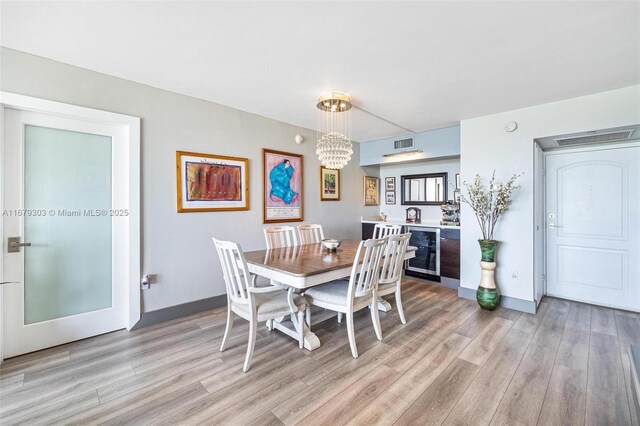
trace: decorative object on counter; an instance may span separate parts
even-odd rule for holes
[[[327,250],[332,251],[337,251],[337,248],[341,246],[341,241],[336,239],[324,239],[323,238],[322,243]]]
[[[395,191],[386,191],[385,196],[385,203],[388,205],[395,205],[396,203],[396,195]]]
[[[382,212],[381,213],[379,217],[379,220],[383,222],[386,222],[387,218],[387,215]]]
[[[351,99],[348,95],[338,92],[330,92],[319,97],[317,105],[318,113],[318,140],[316,153],[322,165],[330,169],[342,169],[350,160],[353,153],[353,147],[350,138],[351,125],[350,110],[352,106]]]
[[[329,169],[323,166],[320,166],[320,201],[340,201],[340,171],[338,170]]]
[[[415,207],[411,207],[406,209],[406,222],[409,223],[421,223],[421,210]]]
[[[249,210],[248,167],[248,159],[243,158],[188,152],[176,151],[177,200],[177,212],[203,212]]]
[[[460,190],[455,190],[453,196],[453,203],[459,205],[461,201],[460,196]]]
[[[476,175],[473,184],[463,183],[467,189],[467,196],[461,195],[461,201],[467,204],[473,209],[482,232],[483,239],[479,240],[481,251],[481,280],[476,293],[478,303],[482,309],[494,311],[499,303],[500,297],[495,284],[495,270],[496,266],[495,257],[496,250],[499,242],[494,239],[494,230],[499,219],[508,209],[512,201],[511,197],[514,190],[520,187],[514,184],[520,174],[513,175],[505,184],[495,182],[495,169],[487,189],[482,185],[480,174]]]
[[[455,175],[455,188],[456,190],[460,190],[461,189],[460,180],[460,174],[458,173],[456,174]]]
[[[405,175],[401,176],[401,205],[440,205],[448,199],[447,194],[447,172],[442,173],[438,173],[411,175]]]
[[[364,206],[375,206],[379,205],[379,178],[366,176],[364,178]]]
[[[386,177],[385,180],[385,190],[388,191],[395,191],[395,177]]]
[[[263,223],[271,223],[303,221],[303,156],[299,154],[263,149]]]
[[[441,205],[442,216],[441,225],[456,226],[460,226],[460,205],[454,201],[449,200],[446,204]]]

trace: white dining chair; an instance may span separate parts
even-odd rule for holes
[[[320,243],[324,239],[324,235],[322,225],[316,224],[302,224],[298,225],[298,229],[300,238],[300,242],[302,245],[309,244]]]
[[[339,280],[316,286],[306,290],[307,301],[316,306],[345,314],[347,322],[347,329],[352,356],[357,359],[358,353],[355,338],[353,313],[372,305],[371,316],[377,339],[382,340],[381,330],[377,305],[377,287],[380,274],[379,272],[380,262],[388,238],[382,239],[371,239],[360,242],[355,257],[349,280]],[[359,262],[362,255],[362,263]]]
[[[379,223],[374,226],[373,238],[377,239],[385,237],[389,235],[400,234],[402,229],[402,225],[383,224]]]
[[[263,229],[267,249],[271,249],[278,248],[296,246],[298,245],[295,228],[292,226],[282,226],[278,227],[267,227]]]
[[[304,296],[299,295],[290,290],[285,292],[281,286],[255,287],[255,275],[250,274],[244,255],[240,246],[233,242],[218,240],[212,237],[221,263],[227,294],[228,313],[226,326],[220,350],[224,352],[232,329],[234,317],[234,313],[248,321],[250,325],[247,351],[243,368],[244,373],[249,370],[255,344],[258,323],[280,318],[289,314],[299,336],[299,347],[303,349],[304,339],[304,317],[306,302]]]
[[[389,235],[384,257],[381,261],[381,269],[377,293],[379,297],[391,294],[395,294],[395,299],[398,312],[402,324],[406,324],[406,321],[402,305],[401,294],[401,283],[404,259],[409,241],[412,233],[401,234]]]

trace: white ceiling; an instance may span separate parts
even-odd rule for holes
[[[640,2],[634,2],[181,2],[146,2],[2,2],[0,42],[4,46],[206,100],[308,128],[316,128],[316,99],[323,91],[336,90],[351,94],[356,105],[415,131],[451,126],[464,119],[640,83]],[[363,141],[407,133],[357,110],[353,113],[353,139]]]

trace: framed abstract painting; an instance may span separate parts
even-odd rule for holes
[[[242,158],[180,151],[176,151],[177,200],[177,209],[178,213],[191,212],[204,212],[249,210],[249,184],[248,159]]]
[[[364,206],[375,206],[379,205],[379,178],[366,176],[364,178]]]
[[[323,166],[320,166],[320,201],[340,201],[340,170],[336,170],[328,169]]]
[[[299,154],[263,149],[263,223],[270,223],[303,221],[303,156]]]

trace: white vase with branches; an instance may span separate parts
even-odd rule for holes
[[[513,191],[521,187],[515,183],[520,175],[515,173],[506,183],[496,183],[494,170],[487,189],[483,184],[481,176],[477,173],[472,184],[462,182],[468,191],[466,195],[460,194],[461,202],[468,204],[474,212],[482,233],[483,238],[479,240],[482,255],[480,264],[482,275],[480,284],[476,293],[478,303],[484,309],[493,310],[499,305],[499,297],[495,283],[495,253],[498,243],[494,238],[494,231],[499,220],[505,213],[511,204]]]

